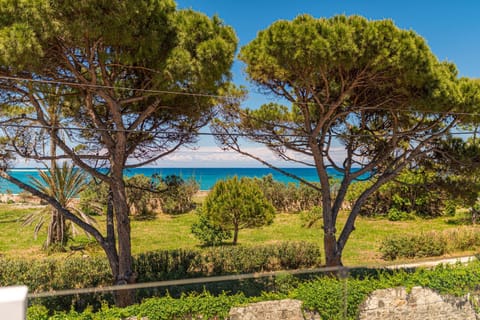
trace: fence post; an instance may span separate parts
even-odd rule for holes
[[[17,320],[26,320],[27,298],[28,288],[25,286],[13,286],[11,287],[4,287],[0,288],[0,316],[2,319]]]

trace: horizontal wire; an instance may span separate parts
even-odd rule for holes
[[[182,95],[189,96],[208,97],[222,99],[235,99],[239,97],[230,95],[219,95],[202,93],[188,92],[161,90],[126,87],[118,86],[120,87],[96,84],[87,84],[56,80],[34,79],[20,77],[16,77],[0,75],[0,79],[8,80],[33,82],[62,85],[76,87],[83,87],[103,89],[111,89],[127,91],[135,91],[148,93],[163,94]],[[429,114],[455,115],[472,116],[480,116],[480,113],[469,112],[447,111],[418,110],[394,108],[388,108],[387,111],[407,112]],[[313,103],[305,102],[296,102],[293,104],[302,105],[309,105]]]
[[[163,94],[183,95],[190,96],[208,97],[217,98],[231,98],[234,96],[223,95],[219,95],[200,93],[195,93],[175,91],[164,90],[148,89],[125,87],[119,86],[118,87],[105,85],[80,83],[64,81],[56,80],[34,79],[25,78],[19,77],[15,77],[0,75],[0,79],[9,80],[19,81],[34,82],[40,83],[62,85],[76,87],[82,87],[102,89],[110,89],[126,91],[135,91],[148,93]]]
[[[114,129],[92,128],[69,127],[59,126],[31,125],[6,123],[0,123],[0,128],[25,128],[38,129],[53,130],[76,131],[87,131],[108,132],[115,133],[119,132],[130,133],[150,133],[169,135],[176,135],[180,133],[173,131],[137,130],[129,129]],[[223,136],[246,137],[276,137],[309,138],[309,135],[291,134],[251,134],[251,135],[243,133],[219,133],[199,132],[194,135],[203,136]],[[334,137],[361,137],[382,136],[386,137],[393,136],[423,136],[419,133],[413,134],[404,133],[400,132],[395,134],[391,133],[373,135],[365,134],[344,134],[334,133],[327,135]],[[480,132],[474,131],[459,131],[457,132],[450,132],[451,135],[467,135],[480,134]]]
[[[63,290],[35,293],[30,293],[26,296],[30,299],[57,296],[62,296],[80,294],[85,294],[140,289],[173,286],[220,282],[250,279],[256,279],[281,275],[288,274],[295,275],[337,272],[341,275],[347,275],[350,268],[344,267],[324,267],[322,268],[308,269],[288,270],[265,272],[231,275],[207,277],[184,279],[176,280],[158,281],[143,283],[119,285],[113,286],[97,287],[74,289]]]
[[[284,270],[276,271],[229,275],[183,279],[161,281],[157,281],[142,283],[120,285],[99,287],[81,288],[62,290],[34,293],[30,293],[26,296],[31,299],[58,296],[63,296],[79,294],[85,294],[111,292],[129,290],[185,285],[231,281],[250,279],[255,279],[278,276],[287,274],[294,275],[300,275],[322,273],[332,273],[336,272],[339,278],[347,280],[351,270],[361,269],[365,266],[355,266],[351,267],[339,266],[333,267],[326,267],[307,269]],[[424,267],[429,268],[434,267],[440,263],[433,262],[429,262],[413,264],[380,266],[380,270],[394,270]],[[441,260],[440,264],[451,265],[459,263],[466,264],[479,260],[475,257],[471,256],[460,258],[453,258],[445,260]]]

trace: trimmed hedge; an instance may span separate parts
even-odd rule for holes
[[[383,240],[380,247],[380,251],[384,260],[394,260],[398,258],[415,258],[440,256],[450,252],[471,250],[480,247],[480,233],[474,229],[460,231],[454,230],[442,231],[444,232],[432,231],[420,234],[402,235],[396,236]]]
[[[112,281],[108,263],[105,259],[97,258],[90,258],[86,259],[78,258],[71,258],[63,260],[52,259],[38,260],[27,260],[10,259],[0,258],[0,286],[25,285],[29,288],[29,292],[41,292],[65,289],[104,286],[111,285]],[[51,310],[67,310],[72,306],[80,310],[90,305],[99,306],[100,301],[107,301],[112,302],[111,295],[98,294],[54,297],[37,299],[36,303],[41,303]]]
[[[134,256],[134,269],[137,273],[139,282],[146,282],[231,274],[316,267],[320,264],[320,249],[317,245],[307,242],[284,242],[276,244],[247,247],[237,246],[210,248],[204,251],[194,250],[177,250],[150,252]],[[19,285],[27,285],[30,292],[40,292],[64,289],[109,286],[112,282],[108,262],[102,258],[72,258],[62,260],[55,259],[35,260],[24,260],[0,258],[0,286]],[[138,290],[137,295],[139,300],[154,295],[165,294],[167,290],[174,298],[185,292],[202,292],[205,288],[215,293],[219,293],[223,291],[236,292],[244,292],[248,295],[256,295],[270,285],[268,278],[248,281],[233,281],[212,284]],[[68,310],[72,307],[76,310],[82,310],[89,305],[98,310],[102,302],[112,303],[112,296],[108,294],[95,294],[37,299],[35,302],[45,305],[49,310]]]

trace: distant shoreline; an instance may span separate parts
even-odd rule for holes
[[[129,177],[134,175],[141,174],[147,176],[151,176],[155,175],[165,177],[171,175],[177,175],[185,180],[194,179],[198,182],[200,190],[211,190],[217,181],[236,176],[241,177],[260,178],[264,176],[271,175],[275,181],[286,183],[297,183],[299,182],[274,170],[269,168],[258,167],[254,168],[174,168],[148,167],[140,168],[126,170],[124,174]],[[34,168],[13,168],[9,170],[12,175],[20,181],[28,183],[32,177],[39,178],[38,170]],[[308,181],[318,182],[318,176],[314,168],[281,168]],[[17,186],[13,185],[5,180],[0,179],[0,193],[6,193],[8,189],[13,194],[22,192]],[[338,176],[338,173],[331,171],[332,176]]]
[[[19,193],[0,193],[0,203],[9,203],[7,202],[12,201],[15,203],[27,203],[40,204],[42,200],[39,198],[33,195],[27,194],[24,195]],[[199,197],[206,197],[210,191],[211,190],[198,190],[194,196]]]

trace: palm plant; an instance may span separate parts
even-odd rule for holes
[[[85,173],[71,165],[64,163],[61,167],[55,166],[45,171],[39,171],[40,179],[35,178],[31,178],[32,185],[42,192],[54,197],[63,207],[74,213],[81,219],[90,224],[96,223],[94,219],[80,210],[75,206],[76,200],[81,192],[86,188],[87,182],[87,178]],[[56,246],[63,249],[67,243],[70,236],[74,236],[78,233],[73,223],[68,222],[62,214],[53,208],[48,208],[28,215],[23,219],[23,225],[29,225],[36,222],[34,230],[35,238],[50,217],[50,220],[47,231],[47,238],[45,244],[45,248]]]

